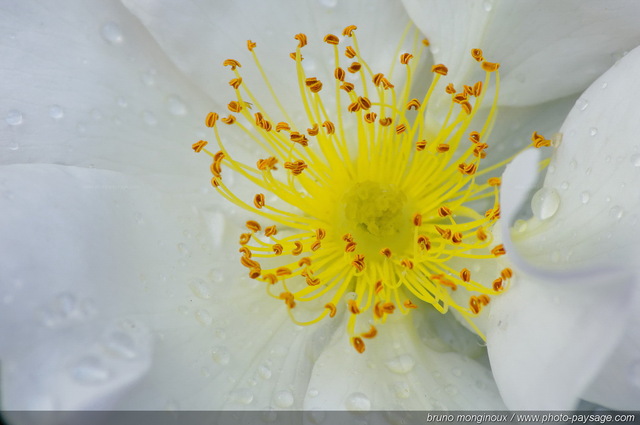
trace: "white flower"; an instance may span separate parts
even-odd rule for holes
[[[78,2],[50,6],[23,1],[6,6],[0,19],[3,87],[0,112],[6,116],[0,134],[6,153],[0,173],[0,193],[4,222],[0,230],[4,254],[0,260],[3,280],[0,353],[3,360],[3,405],[15,409],[80,409],[141,408],[148,409],[285,408],[385,409],[504,408],[488,368],[478,356],[475,340],[437,315],[414,316],[433,326],[415,326],[411,320],[390,321],[372,349],[362,355],[344,349],[344,329],[329,322],[302,328],[294,326],[280,303],[263,302],[263,289],[245,277],[230,246],[244,220],[226,207],[212,202],[206,169],[194,171],[194,156],[185,146],[202,136],[202,112],[224,107],[228,96],[219,97],[229,78],[219,73],[221,61],[240,52],[247,37],[258,40],[265,53],[292,50],[291,35],[302,31],[315,39],[354,23],[377,50],[372,63],[385,64],[397,45],[387,41],[403,31],[409,19],[399,4],[386,2],[338,4],[325,0],[301,10],[289,4],[224,4],[124,1],[125,5]],[[408,5],[412,16],[439,50],[434,59],[464,75],[464,64],[456,62],[478,45],[515,74],[504,78],[502,103],[519,107],[505,110],[502,117],[516,124],[495,129],[494,138],[520,137],[536,129],[548,133],[558,128],[569,100],[554,100],[578,92],[610,64],[612,55],[636,44],[639,38],[622,24],[628,9],[612,10],[607,20],[594,19],[590,26],[566,24],[566,16],[588,16],[590,5],[549,12],[514,9],[524,18],[514,35],[513,17],[496,4],[490,12],[473,6]],[[575,56],[547,48],[552,40],[572,40]],[[552,85],[535,64],[556,64],[558,84]],[[464,31],[447,34],[463,11],[468,14]],[[322,68],[324,58],[310,53],[306,63]],[[600,41],[598,55],[587,53],[594,35]],[[555,101],[542,108],[527,107],[541,101]],[[536,20],[553,23],[542,32]],[[522,57],[513,53],[527,39]],[[502,156],[512,149],[495,147]]]

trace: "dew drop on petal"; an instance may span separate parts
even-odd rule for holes
[[[22,124],[23,122],[23,115],[20,111],[13,109],[15,110],[10,110],[7,114],[5,121],[8,124],[12,126],[16,126]]]
[[[608,85],[608,83],[607,82],[603,82],[601,85],[601,89],[606,89]]]
[[[387,368],[394,373],[403,374],[409,373],[415,366],[415,361],[412,356],[408,354],[405,354],[394,358],[386,362]]]
[[[369,398],[363,393],[359,392],[356,392],[351,394],[347,397],[345,405],[348,410],[353,411],[369,411],[371,408],[371,402]]]
[[[59,105],[51,105],[49,109],[49,115],[52,119],[59,120],[63,118],[64,116],[64,112],[61,106]]]
[[[131,359],[137,356],[136,345],[134,339],[128,334],[120,331],[116,331],[109,334],[106,339],[105,346],[109,352],[119,357]]]
[[[186,105],[179,96],[175,95],[168,96],[166,101],[168,110],[172,115],[178,116],[182,116],[187,114],[188,110]]]
[[[631,155],[630,160],[631,164],[635,167],[640,167],[640,154],[636,153],[636,154]]]
[[[589,102],[585,99],[581,99],[583,98],[576,100],[576,106],[582,111],[586,110],[589,104]]]
[[[309,397],[317,397],[319,395],[319,391],[315,388],[310,388],[307,393]]]
[[[294,397],[291,391],[287,390],[280,390],[282,391],[277,391],[274,395],[273,399],[273,403],[278,407],[283,409],[291,407],[294,403]]]
[[[598,129],[595,127],[591,127],[589,130],[589,135],[592,136],[596,136],[598,133]]]
[[[149,111],[144,111],[142,114],[143,121],[149,126],[153,126],[157,125],[158,121],[157,118],[153,112]]]
[[[210,290],[203,279],[195,278],[189,281],[189,286],[193,294],[197,297],[205,300],[210,299],[212,295]]]
[[[553,216],[558,211],[560,204],[560,197],[557,191],[552,188],[542,188],[534,194],[531,202],[533,214],[539,219],[544,220]]]
[[[267,380],[270,379],[272,375],[272,371],[271,370],[268,366],[263,364],[264,365],[259,366],[257,372],[261,379]]]
[[[622,208],[620,206],[616,205],[617,206],[613,206],[609,211],[609,215],[615,219],[618,220],[622,218],[624,212]]]
[[[81,359],[72,366],[70,370],[70,373],[73,379],[82,384],[99,384],[105,382],[110,378],[110,374],[109,370],[105,368],[100,358],[93,356],[88,356]]]
[[[230,400],[246,405],[251,404],[254,398],[254,395],[252,391],[248,389],[237,389],[232,391],[229,395]]]
[[[591,194],[590,196],[590,192],[586,191],[583,191],[580,196],[581,201],[583,204],[587,204],[590,200]]]
[[[116,45],[121,44],[124,40],[124,38],[121,29],[117,24],[113,22],[105,23],[101,28],[100,33],[104,40],[111,44]]]
[[[204,310],[198,310],[195,314],[196,319],[202,324],[202,325],[207,326],[211,325],[213,322],[213,318],[210,313]]]
[[[490,12],[492,10],[493,6],[492,1],[488,0],[485,0],[483,3],[483,7],[486,12]]]
[[[229,364],[230,360],[230,354],[228,350],[224,347],[216,347],[212,349],[211,353],[213,360],[217,363],[221,365],[225,365]]]

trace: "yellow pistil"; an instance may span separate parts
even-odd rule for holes
[[[415,87],[414,76],[428,42],[414,38],[414,53],[399,53],[397,63],[388,73],[375,72],[361,55],[354,25],[344,29],[342,39],[330,33],[322,41],[334,52],[333,80],[322,81],[304,71],[301,51],[310,41],[305,34],[296,34],[297,48],[290,56],[297,71],[297,89],[306,117],[298,122],[291,119],[279,96],[289,96],[291,91],[279,93],[272,87],[258,58],[256,42],[247,41],[248,48],[277,109],[267,112],[241,76],[239,62],[230,58],[223,63],[234,74],[229,83],[235,94],[227,107],[233,114],[222,118],[213,111],[205,119],[206,126],[212,128],[219,152],[208,151],[204,140],[193,144],[193,150],[211,155],[212,186],[225,198],[264,221],[247,220],[248,233],[240,235],[241,264],[248,269],[250,277],[264,282],[268,295],[284,303],[295,323],[309,325],[341,313],[347,315],[347,332],[352,345],[360,354],[366,350],[364,339],[373,339],[382,329],[371,324],[384,323],[389,314],[407,314],[411,309],[432,307],[444,314],[451,309],[458,311],[482,337],[473,320],[494,297],[506,290],[513,273],[505,268],[493,282],[477,282],[468,268],[457,270],[448,265],[448,259],[491,260],[506,253],[503,246],[494,242],[490,229],[500,217],[499,194],[500,178],[494,175],[508,160],[483,168],[482,162],[490,150],[487,141],[495,119],[499,81],[498,64],[485,61],[482,50],[473,48],[470,60],[476,60],[484,73],[484,80],[471,82],[458,93],[453,85],[440,83],[449,70],[442,63],[432,66],[432,83],[427,87]],[[238,161],[222,141],[217,120],[235,128],[265,152],[255,157],[255,166]],[[438,131],[426,130],[425,115],[430,98],[437,89],[451,97],[449,110]],[[225,183],[224,168],[231,169],[258,187],[252,199],[240,199]],[[487,118],[478,125],[475,119],[489,87],[495,87]],[[399,91],[394,83],[394,69],[399,66],[406,82]],[[484,200],[491,206],[485,211],[476,212],[468,203]],[[532,146],[548,146],[548,140],[534,132]],[[468,293],[461,304],[452,297],[452,291]],[[410,98],[410,93],[423,92],[422,98]]]

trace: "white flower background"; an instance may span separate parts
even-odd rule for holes
[[[640,305],[637,280],[640,249],[640,124],[638,107],[640,59],[639,3],[631,1],[510,2],[506,1],[364,1],[328,0],[253,2],[140,0],[44,2],[3,0],[0,4],[0,117],[0,210],[3,218],[0,227],[0,345],[3,409],[147,409],[366,409],[572,409],[583,399],[614,409],[640,409]],[[209,186],[208,164],[190,150],[190,144],[207,136],[202,119],[210,110],[223,110],[231,95],[222,61],[230,57],[249,63],[245,40],[256,40],[261,59],[282,91],[293,68],[282,60],[296,45],[293,35],[304,31],[311,41],[304,62],[321,77],[332,68],[320,39],[355,23],[365,56],[376,69],[387,67],[409,18],[430,39],[433,62],[448,64],[451,82],[467,81],[472,72],[469,49],[482,47],[488,60],[502,63],[499,120],[492,136],[491,155],[502,159],[526,145],[532,131],[563,134],[540,184],[535,154],[522,154],[504,175],[502,233],[516,277],[508,293],[494,300],[486,323],[487,351],[454,322],[427,311],[393,319],[360,356],[349,345],[340,319],[304,328],[292,324],[282,304],[270,301],[239,265],[235,244],[247,215],[223,202]],[[544,186],[533,198],[534,217],[514,223],[521,206],[530,204],[534,185]]]

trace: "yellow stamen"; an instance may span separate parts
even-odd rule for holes
[[[209,151],[204,139],[193,144],[192,149],[211,156],[211,183],[222,197],[267,221],[250,220],[245,223],[249,232],[239,236],[241,264],[249,270],[249,276],[265,283],[270,295],[284,302],[294,322],[306,325],[336,316],[339,306],[347,305],[347,332],[354,350],[364,353],[366,340],[384,331],[380,325],[390,313],[407,314],[413,309],[429,305],[443,314],[453,308],[482,336],[473,319],[492,298],[505,291],[514,272],[504,268],[493,282],[478,282],[467,268],[453,268],[446,263],[454,257],[466,261],[495,261],[495,257],[505,254],[504,246],[495,244],[490,230],[500,217],[498,171],[507,161],[486,167],[483,161],[490,151],[490,131],[496,118],[499,83],[499,64],[487,62],[481,49],[472,49],[470,61],[477,60],[485,78],[467,83],[459,93],[451,83],[444,88],[440,79],[450,71],[442,63],[432,66],[432,82],[425,86],[416,78],[427,43],[414,34],[415,51],[390,58],[390,69],[374,70],[361,54],[355,26],[347,26],[341,34],[350,44],[344,48],[336,35],[328,34],[321,45],[333,52],[333,62],[326,65],[333,73],[333,78],[324,82],[306,73],[301,52],[310,41],[304,33],[296,34],[297,46],[291,56],[297,75],[297,89],[303,118],[292,119],[281,100],[291,95],[292,89],[280,92],[272,86],[259,59],[255,42],[246,42],[270,99],[259,99],[249,88],[255,81],[243,81],[240,62],[229,58],[222,63],[234,74],[229,82],[234,96],[226,106],[232,114],[222,118],[215,112],[208,113],[204,124],[212,130],[219,151]],[[232,147],[223,142],[220,128],[235,130],[262,149],[248,165],[240,161]],[[425,117],[432,93],[446,94],[451,104],[439,129],[429,126]],[[257,187],[253,199],[243,199],[226,185],[227,167]],[[310,305],[314,315],[308,322],[299,321],[299,303]],[[488,90],[493,100],[483,121],[478,116]],[[487,199],[487,211],[476,212],[469,203]],[[531,146],[547,146],[548,140],[534,132]],[[451,291],[468,291],[469,295],[454,299]],[[276,104],[275,110],[264,109],[266,102]],[[392,82],[407,81],[399,90]],[[415,93],[424,93],[418,99],[409,96]],[[229,127],[217,125],[218,119]]]

